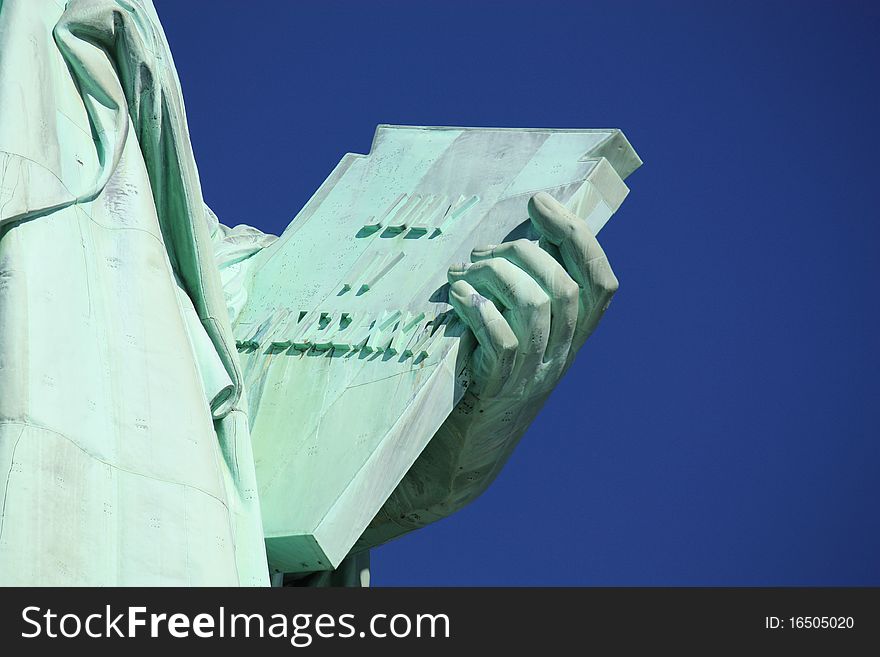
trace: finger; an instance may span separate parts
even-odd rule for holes
[[[473,331],[478,343],[472,358],[477,393],[488,397],[498,394],[504,384],[508,380],[515,365],[518,342],[513,331],[496,306],[465,281],[459,280],[452,283],[449,290],[449,302],[462,320]]]
[[[561,264],[564,263],[560,252],[557,246],[550,243],[544,236],[540,236],[538,243],[539,247],[548,252],[555,260]]]
[[[581,310],[575,334],[575,346],[579,346],[591,334],[619,286],[605,254],[595,237],[585,223],[547,193],[541,192],[531,198],[528,205],[529,215],[535,227],[545,240],[558,248],[564,265],[569,274],[581,288]]]
[[[564,362],[568,355],[578,318],[579,308],[579,287],[568,274],[560,263],[547,252],[529,240],[522,239],[499,245],[473,250],[472,259],[477,262],[497,257],[505,259],[518,267],[532,277],[549,297],[551,318],[544,362]]]
[[[508,387],[513,390],[532,380],[543,361],[550,330],[550,301],[548,296],[534,279],[525,272],[505,259],[495,258],[472,264],[464,268],[450,268],[448,275],[450,281],[465,280],[484,296],[501,304],[503,315],[516,335],[518,342],[517,364]]]

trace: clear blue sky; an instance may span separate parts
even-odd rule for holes
[[[622,284],[612,307],[490,491],[459,514],[373,552],[374,581],[378,585],[767,585],[880,584],[880,318],[878,311],[880,151],[880,4],[865,2],[531,2],[331,2],[155,0],[176,59],[206,199],[226,224],[248,222],[270,232],[281,231],[346,151],[367,152],[376,123],[622,128],[646,163],[628,180],[633,192],[600,237]]]

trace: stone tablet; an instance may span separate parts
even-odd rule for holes
[[[467,260],[473,247],[531,235],[525,209],[530,196],[541,190],[551,193],[598,233],[629,193],[623,180],[642,163],[620,130],[572,130],[385,126],[378,127],[369,155],[346,154],[278,241],[255,256],[251,293],[234,327],[249,398],[252,438],[269,563],[277,572],[306,572],[337,567],[461,397],[468,382],[467,360],[475,341],[447,304],[446,267]]]

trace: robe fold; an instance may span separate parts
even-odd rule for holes
[[[204,205],[187,129],[182,94],[168,46],[151,0],[1,0],[0,5],[0,583],[32,585],[267,585],[268,576],[242,381],[215,250],[231,249]]]

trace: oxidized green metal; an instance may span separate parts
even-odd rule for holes
[[[151,0],[4,0],[0,5],[0,585],[267,585],[271,574],[326,571],[380,543],[453,512],[485,490],[607,306],[618,284],[594,237],[629,191],[622,181],[641,162],[618,130],[533,130],[380,126],[369,155],[347,155],[279,239],[248,226],[224,227],[204,204],[173,60]]]

